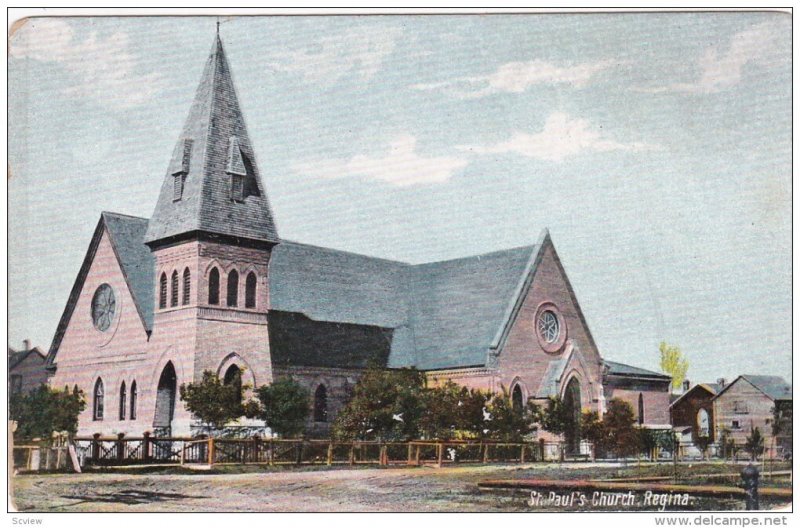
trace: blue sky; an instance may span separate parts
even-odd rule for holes
[[[791,17],[776,13],[683,14],[301,17],[228,17],[219,27],[281,237],[409,262],[440,260],[533,243],[544,226],[549,229],[603,357],[658,370],[658,342],[678,344],[690,361],[689,378],[701,382],[748,373],[791,375]],[[9,343],[14,346],[27,337],[47,349],[101,210],[149,217],[214,37],[214,18],[32,18],[11,38],[9,65],[9,274]]]

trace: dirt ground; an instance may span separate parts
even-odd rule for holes
[[[295,470],[253,470],[243,474],[237,468],[216,474],[200,472],[178,474],[173,470],[159,470],[148,473],[100,473],[19,475],[14,478],[12,509],[31,512],[237,512],[242,511],[265,512],[297,511],[306,512],[426,512],[430,511],[471,512],[530,511],[564,511],[561,507],[528,506],[528,492],[481,492],[476,485],[480,481],[490,479],[529,478],[603,478],[631,474],[632,469],[609,465],[600,467],[587,464],[539,464],[524,466],[514,465],[462,466],[437,469],[432,467],[408,468],[326,468]],[[691,508],[670,507],[666,509],[717,510],[741,510],[744,504],[736,500],[716,499],[713,503],[699,499]],[[770,509],[781,505],[763,504]]]

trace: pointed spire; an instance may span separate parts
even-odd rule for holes
[[[148,245],[197,233],[215,234],[260,242],[275,243],[279,241],[272,214],[238,100],[221,39],[218,32],[181,135],[177,141],[145,239]]]

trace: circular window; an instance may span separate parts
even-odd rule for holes
[[[104,332],[109,329],[114,318],[116,307],[116,303],[113,290],[109,284],[102,284],[97,289],[92,299],[91,308],[91,315],[94,326],[99,330]]]
[[[557,341],[560,334],[560,326],[558,318],[554,312],[550,310],[544,310],[539,316],[537,326],[540,337],[547,343],[553,343]]]
[[[534,319],[534,330],[539,344],[545,352],[555,354],[562,351],[567,339],[567,330],[566,323],[563,316],[555,305],[550,302],[545,302],[538,306]]]

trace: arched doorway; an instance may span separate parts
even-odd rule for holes
[[[177,379],[175,370],[172,362],[168,362],[162,371],[157,388],[156,401],[153,426],[155,436],[167,436],[171,435],[172,422],[174,415],[176,396]]]
[[[514,388],[512,392],[512,407],[515,413],[522,415],[523,411],[523,396],[521,388],[518,383]]]
[[[579,453],[580,441],[581,396],[580,383],[574,376],[567,385],[564,395],[563,401],[568,419],[565,429],[565,437],[567,453],[574,454]]]
[[[242,398],[242,372],[240,368],[236,365],[231,365],[226,371],[222,382],[226,385],[230,385],[235,386],[240,402]]]

